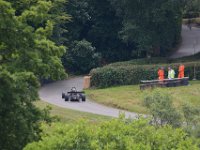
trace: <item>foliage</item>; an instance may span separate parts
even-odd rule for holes
[[[140,58],[146,57],[147,54],[154,56],[164,56],[172,49],[176,46],[180,39],[182,16],[182,5],[179,0],[174,1],[168,0],[151,1],[145,0],[142,1],[138,0],[133,1],[129,0],[84,0],[80,1],[76,0],[70,0],[66,7],[66,11],[72,16],[71,22],[65,25],[68,30],[67,36],[68,40],[64,44],[68,46],[69,54],[74,48],[74,41],[80,41],[84,39],[92,44],[95,48],[95,52],[100,53],[102,57],[101,64],[106,64],[111,62],[129,60],[133,58]],[[66,70],[71,70],[71,67],[65,65]],[[64,64],[68,63],[67,59],[63,59]],[[66,53],[64,58],[68,57],[68,53]],[[75,60],[76,64],[82,65],[77,61]],[[79,67],[74,69],[79,71]]]
[[[81,1],[75,0],[70,0],[66,7],[67,11],[71,16],[72,18],[70,22],[66,24],[68,31],[66,35],[69,39],[65,43],[69,48],[67,53],[65,55],[63,60],[63,64],[68,64],[64,66],[67,70],[79,72],[86,73],[78,68],[72,67],[67,63],[82,65],[77,59],[72,61],[68,60],[69,54],[73,55],[73,51],[75,44],[73,44],[77,41],[81,41],[85,39],[85,40],[90,42],[95,48],[95,52],[100,53],[102,57],[101,63],[111,62],[119,60],[126,60],[130,58],[131,52],[133,48],[122,42],[117,33],[121,30],[122,24],[122,19],[116,15],[115,8],[111,4],[109,0],[103,0],[99,1],[95,0],[85,0]],[[71,56],[74,57],[76,56]]]
[[[50,19],[54,22],[54,26],[51,39],[57,44],[60,45],[64,45],[68,38],[66,35],[66,33],[69,31],[66,28],[65,24],[70,22],[71,18],[66,12],[65,9],[65,5],[67,5],[68,1],[69,0],[53,0],[52,3],[53,3],[51,8],[49,12],[50,15]],[[68,47],[68,45],[65,45],[65,47]]]
[[[195,136],[193,137],[198,138],[200,137],[200,119],[199,114],[200,116],[200,111],[199,106],[194,106],[189,103],[188,102],[183,104],[181,107],[181,109],[175,108],[172,103],[172,97],[168,95],[170,94],[168,93],[164,93],[159,90],[154,91],[149,95],[145,96],[144,103],[145,106],[150,110],[150,114],[151,114],[153,118],[152,123],[156,125],[164,125],[169,124],[173,126],[174,127],[178,127],[182,126],[187,133],[191,136]]]
[[[195,136],[196,138],[200,138],[200,111],[199,106],[194,106],[189,103],[187,103],[183,105],[182,108],[184,119],[184,120],[186,123],[185,130],[191,135]]]
[[[29,71],[34,73],[38,78],[45,79],[50,79],[55,80],[64,78],[66,75],[61,62],[59,58],[63,55],[65,51],[65,47],[56,45],[55,43],[50,40],[52,35],[54,24],[54,20],[51,19],[50,11],[54,3],[50,1],[39,0],[31,5],[25,9],[21,12],[16,14],[14,8],[12,8],[11,4],[5,1],[1,1],[0,26],[0,32],[1,50],[0,52],[1,58],[0,62],[7,66],[10,71]],[[23,7],[23,2],[20,6],[16,5],[15,7]]]
[[[79,41],[84,39],[87,33],[89,28],[90,28],[90,23],[91,17],[89,13],[90,7],[88,2],[90,1],[88,0],[81,0],[83,1],[75,0],[69,0],[68,4],[66,5],[66,9],[68,13],[69,13],[71,17],[71,21],[70,22],[66,24],[68,31],[66,34],[67,38],[68,36],[68,42],[67,40],[65,44],[67,44],[69,47],[75,40]],[[69,50],[70,52],[70,49]]]
[[[162,93],[159,91],[155,91],[150,95],[146,96],[144,100],[144,104],[150,111],[151,116],[152,114],[153,120],[153,124],[159,125],[163,125],[161,126],[168,124],[172,125],[173,127],[177,127],[181,126],[182,121],[181,118],[180,112],[177,111],[174,107],[172,103],[172,99],[168,94]]]
[[[142,65],[137,65],[126,63],[125,63],[121,65],[109,65],[104,67],[93,69],[90,73],[92,76],[91,81],[91,85],[95,87],[99,87],[102,88],[119,85],[139,84],[141,80],[150,80],[157,79],[158,77],[157,73],[158,69],[162,66],[166,68],[170,65],[174,70],[175,68],[176,76],[178,75],[178,69],[179,63],[167,64],[162,64]],[[197,60],[197,62],[190,62],[184,63],[185,67],[185,76],[189,76],[192,80],[194,76],[194,65],[196,69],[196,78],[200,80],[200,76],[199,72],[200,68],[200,64]],[[165,77],[167,75],[167,71],[165,71]]]
[[[38,98],[37,92],[37,88],[40,86],[35,77],[32,73],[24,73],[26,72],[11,74],[5,70],[1,70],[0,73],[0,110],[0,127],[1,129],[0,134],[1,138],[0,143],[0,149],[12,150],[15,149],[22,149],[25,144],[37,138],[37,134],[40,130],[39,131],[38,121],[40,118],[40,111],[33,106],[32,101]]]
[[[154,57],[152,58],[147,58],[135,59],[127,61],[116,62],[114,63],[108,64],[108,66],[114,66],[112,67],[117,66],[115,67],[119,66],[136,65],[143,65],[158,64],[165,64],[171,62],[171,60],[167,58],[163,57]]]
[[[183,12],[183,13],[184,16],[182,17],[187,18],[194,18],[199,17],[200,7],[200,0],[183,0],[184,7]]]
[[[123,15],[123,27],[120,33],[123,40],[128,43],[134,42],[137,46],[138,55],[145,55],[143,54],[158,56],[163,55],[171,49],[178,43],[180,39],[182,15],[182,5],[180,0],[173,1],[169,0],[158,0],[160,1],[155,0],[151,1],[147,0],[140,1],[142,0],[122,0],[118,3],[121,3]]]
[[[95,53],[95,49],[91,44],[91,43],[85,40],[81,40],[83,41],[74,41],[73,46],[73,48],[69,51],[65,57],[66,61],[66,64],[67,68],[71,68],[69,69],[75,72],[82,73],[86,73],[90,71],[93,68],[97,67],[99,63],[100,57],[101,56],[97,53]]]
[[[48,116],[47,110],[40,111],[31,103],[38,98],[37,91],[39,86],[38,79],[53,79],[51,80],[63,79],[66,75],[60,59],[63,54],[64,54],[66,47],[55,44],[52,40],[52,36],[55,30],[56,22],[60,23],[61,19],[56,18],[61,15],[59,10],[57,13],[54,9],[57,8],[58,3],[65,2],[62,0],[35,0],[31,1],[23,0],[18,1],[8,0],[0,0],[0,80],[1,84],[0,91],[0,127],[1,129],[0,134],[1,138],[0,143],[0,149],[12,150],[14,149],[19,150],[23,148],[27,143],[38,139],[40,130],[39,125],[40,121],[44,121],[49,122],[50,120]],[[51,14],[53,10],[54,14]]]
[[[43,131],[42,140],[30,144],[25,147],[24,150],[31,150],[35,149],[39,150],[52,149],[58,149],[62,150],[67,149],[72,149],[81,150],[85,149],[89,150],[106,149],[130,150],[131,149],[143,150],[152,149],[185,149],[185,150],[189,148],[194,150],[198,149],[198,148],[194,141],[190,138],[187,135],[183,130],[179,129],[174,129],[170,126],[156,127],[149,125],[148,120],[141,119],[133,121],[129,121],[122,118],[120,119],[113,119],[112,121],[108,121],[101,124],[91,125],[83,121],[76,124],[69,125],[61,124],[54,124],[49,132],[49,126],[44,126]]]
[[[87,36],[89,41],[93,42],[92,43],[96,48],[97,52],[101,53],[103,60],[107,62],[110,62],[122,60],[126,60],[131,58],[131,53],[134,48],[135,48],[133,44],[125,44],[119,36],[119,32],[122,28],[123,16],[121,16],[117,15],[117,12],[111,0],[100,0],[102,1],[96,0],[90,0],[89,3],[90,8],[91,6],[90,13],[89,11],[91,18],[91,26]]]
[[[127,65],[125,66],[130,65],[145,65],[154,64],[152,65],[157,64],[167,64],[174,63],[187,62],[198,61],[200,58],[200,53],[197,53],[197,54],[190,56],[186,56],[181,58],[171,59],[173,58],[162,57],[158,57],[146,58],[134,59],[127,61],[116,62],[114,63],[109,64],[109,66],[118,66]]]

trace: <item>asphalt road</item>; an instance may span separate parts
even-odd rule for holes
[[[139,116],[135,113],[133,113],[125,111],[118,109],[108,107],[98,104],[87,99],[86,102],[65,102],[61,97],[62,92],[70,91],[71,87],[76,87],[78,91],[83,89],[83,77],[75,77],[67,80],[59,81],[52,83],[46,85],[42,87],[39,91],[39,95],[41,100],[49,103],[52,104],[65,108],[76,110],[84,112],[88,112],[90,113],[108,116],[114,117],[118,117],[120,113],[125,113],[126,118],[135,118]]]
[[[196,53],[200,52],[200,28],[192,27],[191,30],[186,26],[184,24],[182,27],[182,40],[181,44],[179,48],[171,57],[172,58],[178,58],[186,56],[194,55]]]

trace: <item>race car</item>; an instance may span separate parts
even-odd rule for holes
[[[62,93],[62,99],[64,99],[66,101],[80,101],[78,102],[82,101],[84,102],[85,100],[86,102],[86,97],[83,91],[77,91],[77,90],[74,86],[73,88],[72,86],[71,91],[70,91],[65,94],[66,93]]]

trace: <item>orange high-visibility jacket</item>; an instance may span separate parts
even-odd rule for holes
[[[184,77],[185,66],[184,65],[180,65],[179,68],[179,73],[178,78],[184,78]]]
[[[158,77],[159,80],[164,80],[164,70],[160,69],[158,71],[158,75],[159,79]]]

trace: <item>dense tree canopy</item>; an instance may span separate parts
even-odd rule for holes
[[[66,8],[73,19],[66,26],[69,31],[66,35],[70,38],[67,43],[69,46],[69,53],[73,48],[72,42],[76,41],[80,41],[84,39],[92,44],[95,47],[96,51],[102,55],[101,64],[122,60],[128,60],[133,58],[144,57],[148,55],[155,56],[164,56],[178,44],[180,40],[182,13],[183,4],[181,0],[177,0],[173,1],[169,0],[156,0],[152,1],[146,0],[107,0],[85,0],[81,1],[75,0],[70,0]],[[69,57],[66,52],[66,57]]]
[[[61,24],[63,20],[67,20],[67,15],[62,14],[57,5],[65,2],[62,0],[36,0],[32,1],[20,0],[16,1],[10,0],[0,0],[0,86],[0,123],[1,121],[0,130],[0,149],[5,150],[14,150],[12,149],[20,150],[27,143],[38,138],[39,126],[39,122],[42,118],[42,113],[31,103],[35,100],[38,99],[37,92],[39,84],[38,80],[45,79],[59,80],[64,78],[66,74],[61,62],[60,58],[65,52],[65,47],[53,42],[54,37],[54,33],[59,33],[63,28],[58,28],[56,23]]]
[[[125,0],[121,2],[123,7],[122,6],[124,13],[123,28],[121,32],[122,39],[126,42],[135,42],[137,46],[137,51],[156,56],[160,55],[164,55],[165,53],[171,49],[176,45],[180,38],[181,29],[182,15],[182,8],[181,1],[161,0],[158,1],[156,0],[151,1],[147,0],[140,1],[142,0]]]
[[[38,98],[37,92],[37,88],[40,86],[35,77],[32,73],[24,73],[26,72],[11,74],[7,71],[1,69],[0,72],[0,85],[1,83],[0,90],[0,130],[0,150],[12,150],[14,149],[18,150],[22,149],[25,144],[33,140],[37,139],[39,131],[39,123],[41,112],[33,106],[32,101]]]
[[[183,2],[184,6],[184,10],[183,13],[185,18],[192,18],[199,17],[200,15],[200,0],[183,0],[184,4]]]
[[[56,45],[55,43],[50,40],[53,32],[54,25],[55,23],[53,18],[52,20],[50,12],[53,7],[54,3],[50,1],[46,1],[40,0],[31,5],[26,9],[20,13],[12,7],[10,3],[1,0],[1,11],[0,18],[1,22],[0,30],[1,54],[1,60],[2,64],[7,66],[10,71],[29,71],[34,73],[38,78],[47,79],[61,79],[66,75],[63,68],[61,61],[59,59],[65,51],[65,47]],[[16,5],[16,7],[23,7],[22,2],[20,6]]]

